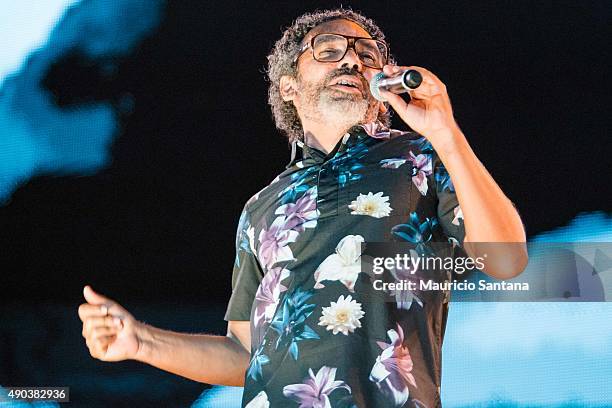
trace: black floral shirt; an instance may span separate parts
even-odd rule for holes
[[[404,242],[424,251],[433,242],[450,242],[460,250],[465,235],[462,216],[450,177],[429,142],[418,134],[387,129],[376,123],[352,128],[329,155],[305,145],[293,146],[292,160],[285,171],[247,202],[240,218],[237,235],[232,294],[225,319],[251,322],[252,340],[251,361],[246,374],[243,407],[440,407],[441,350],[448,309],[448,294],[428,295],[414,293],[396,298],[395,302],[374,301],[372,295],[372,275],[362,271],[360,265],[363,248],[370,242]]]

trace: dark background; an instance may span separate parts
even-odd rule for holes
[[[288,143],[275,129],[267,103],[266,56],[286,25],[305,11],[338,6],[338,2],[210,2],[182,0],[168,3],[160,30],[145,40],[129,58],[119,61],[117,71],[104,70],[104,61],[90,61],[77,54],[65,55],[47,74],[44,84],[65,108],[93,100],[112,100],[121,114],[122,129],[113,146],[113,164],[93,176],[82,177],[38,177],[20,188],[5,207],[0,207],[2,315],[11,317],[11,325],[36,327],[36,318],[42,322],[44,342],[34,343],[41,355],[30,362],[9,347],[26,347],[5,333],[0,384],[52,384],[51,375],[86,386],[87,381],[73,370],[116,378],[118,373],[141,372],[140,385],[172,379],[174,390],[192,401],[203,386],[135,363],[103,364],[88,357],[76,312],[85,283],[121,302],[139,318],[166,328],[196,332],[224,332],[223,311],[229,297],[236,222],[246,200],[276,177],[289,159]],[[609,2],[571,1],[360,2],[342,3],[374,19],[387,35],[393,53],[400,64],[430,68],[447,86],[457,120],[479,158],[518,208],[530,237],[566,224],[579,213],[602,210],[611,213],[609,120],[610,92],[609,69],[612,7]],[[49,355],[54,344],[62,350]],[[73,377],[61,377],[64,368]]]

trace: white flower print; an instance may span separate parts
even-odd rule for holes
[[[316,281],[314,289],[320,289],[325,287],[321,282],[327,280],[336,281],[340,281],[346,286],[349,291],[354,292],[354,285],[361,270],[361,244],[366,240],[360,235],[346,235],[338,244],[336,248],[336,253],[328,256],[319,266],[313,275]]]
[[[459,226],[460,225],[459,220],[460,219],[464,219],[462,210],[459,205],[458,206],[454,208],[454,217],[452,221],[452,224]]]
[[[379,218],[388,216],[392,210],[388,202],[389,198],[388,196],[383,196],[383,192],[379,192],[374,194],[370,191],[367,195],[359,194],[356,199],[352,201],[349,207],[352,211],[351,214],[356,215],[367,215],[375,218]]]
[[[269,408],[270,406],[267,395],[265,391],[262,391],[257,394],[257,396],[252,399],[245,407],[246,408]]]
[[[460,246],[460,244],[458,240],[454,237],[450,236],[448,238],[448,242],[452,244],[453,248],[455,246]]]
[[[384,159],[380,161],[381,167],[383,168],[396,169],[398,168],[407,162],[407,159],[399,158],[390,158],[388,159]]]
[[[254,244],[255,238],[255,230],[252,226],[248,228],[246,232],[249,242],[249,246],[253,254],[256,254],[257,252],[255,248],[255,242]]]
[[[365,312],[361,308],[361,304],[351,298],[351,294],[345,298],[342,294],[336,302],[331,302],[329,307],[324,307],[323,306],[319,324],[321,326],[327,326],[326,330],[330,331],[331,330],[334,335],[341,333],[348,336],[349,332],[353,333],[355,329],[361,327],[360,319],[364,316]]]

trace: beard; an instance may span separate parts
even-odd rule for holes
[[[331,72],[324,78],[318,82],[307,82],[298,74],[297,83],[304,115],[314,121],[335,125],[344,129],[348,129],[356,125],[368,122],[376,119],[376,114],[378,110],[377,101],[369,92],[369,85],[364,76],[354,69],[342,68]],[[361,83],[360,94],[352,92],[345,92],[339,89],[335,89],[329,86],[332,80],[343,75],[355,76]]]

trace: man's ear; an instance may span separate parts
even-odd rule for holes
[[[280,92],[282,99],[286,102],[291,101],[295,98],[297,86],[296,87],[296,82],[294,77],[287,75],[285,75],[280,78]]]

